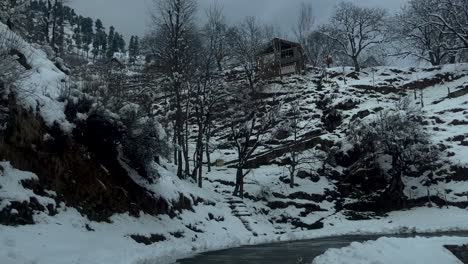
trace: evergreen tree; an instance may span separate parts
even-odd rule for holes
[[[82,47],[84,51],[89,52],[90,45],[92,44],[94,36],[93,29],[93,22],[92,18],[84,18],[81,22],[82,43]]]
[[[107,48],[107,52],[106,54],[108,58],[112,58],[114,53],[114,44],[115,30],[114,26],[111,26],[109,30],[108,38],[107,39],[107,43],[108,47]]]
[[[135,36],[134,41],[134,52],[135,56],[139,56],[140,54],[139,39],[139,37],[137,36]]]
[[[97,19],[95,23],[95,31],[96,33],[93,40],[93,50],[94,60],[98,55],[102,55],[106,52],[107,44],[107,36],[105,32],[105,29],[101,20]]]
[[[131,36],[130,43],[128,47],[128,50],[130,58],[131,61],[134,62],[136,58],[139,54],[139,41],[138,36]]]
[[[80,26],[78,25],[74,30],[73,40],[75,41],[75,45],[77,49],[80,49],[82,45],[82,41],[81,30]]]
[[[134,36],[132,35],[130,39],[129,46],[128,45],[129,56],[131,57],[133,56],[134,44]]]
[[[123,37],[123,35],[117,33],[117,34],[115,35],[119,37],[116,37],[117,41],[116,46],[117,44],[116,48],[117,46],[116,52],[120,52],[125,53],[126,51],[126,43]]]

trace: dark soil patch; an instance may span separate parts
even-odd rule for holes
[[[397,88],[393,86],[379,85],[375,86],[367,85],[353,85],[352,87],[370,92],[377,92],[382,94],[386,94],[395,93],[397,94],[401,92],[402,90]]]
[[[464,120],[457,120],[457,119],[453,121],[449,124],[452,125],[457,126],[464,125],[468,125],[468,121]]]
[[[314,204],[302,204],[291,201],[284,202],[282,201],[271,201],[273,202],[268,202],[267,205],[269,207],[272,209],[284,209],[290,206],[296,207],[297,208],[306,209],[306,210],[311,212],[314,211],[324,211],[318,205]]]
[[[223,185],[230,186],[234,187],[235,185],[235,183],[230,181],[220,180],[221,179],[217,179],[212,182],[217,182]]]
[[[190,225],[186,225],[186,227],[196,233],[204,233],[204,231],[196,227],[195,225],[189,224]]]
[[[409,89],[423,89],[445,82],[454,81],[463,77],[463,75],[458,75],[456,76],[451,73],[445,73],[443,74],[438,74],[431,78],[422,79],[411,82],[404,85],[402,87],[404,90]]]
[[[167,240],[165,239],[167,238],[162,235],[158,234],[152,234],[149,236],[139,235],[133,234],[135,235],[130,235],[131,238],[138,243],[144,244],[147,245],[151,245],[151,244],[163,241]]]
[[[184,237],[184,232],[180,231],[175,232],[170,233],[173,237],[177,238],[181,238]]]
[[[455,98],[463,96],[467,94],[468,94],[468,87],[461,89],[450,93],[449,97],[451,98]]]
[[[461,261],[465,264],[468,264],[468,245],[456,246],[458,245],[445,245],[444,247],[447,249]]]
[[[452,166],[451,169],[453,171],[453,175],[449,178],[452,180],[457,181],[468,181],[468,167]]]
[[[304,223],[299,220],[295,220],[290,223],[297,228],[303,228],[309,230],[315,230],[323,228],[324,226],[323,222],[319,221],[316,222],[312,224],[308,224]]]

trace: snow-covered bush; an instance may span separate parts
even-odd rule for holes
[[[6,29],[0,28],[0,83],[2,83],[5,90],[7,85],[11,84],[16,81],[21,72],[20,66],[17,62],[18,56],[13,54],[12,49],[16,49],[18,47],[20,40],[14,33]]]
[[[383,111],[376,115],[363,120],[359,120],[351,124],[349,135],[351,141],[363,154],[361,160],[371,161],[373,166],[378,167],[384,174],[387,178],[389,183],[386,189],[386,193],[396,201],[402,201],[404,197],[403,191],[404,187],[402,177],[416,169],[422,174],[428,165],[432,165],[436,161],[438,156],[436,147],[431,144],[429,136],[423,129],[421,112],[410,103],[409,99],[404,99],[398,103],[394,109]],[[362,166],[358,169],[363,169]]]
[[[270,185],[264,184],[259,183],[261,182],[256,182],[256,186],[257,184],[259,187],[258,195],[257,196],[261,199],[265,200],[269,200],[272,196],[273,198],[273,191]]]
[[[158,176],[157,172],[152,165],[153,162],[158,162],[160,156],[167,158],[170,152],[170,147],[168,138],[164,129],[158,121],[154,118],[145,116],[141,117],[139,111],[139,106],[134,104],[128,104],[122,108],[119,114],[126,128],[127,132],[122,144],[122,148],[124,157],[134,169],[136,169],[141,175],[150,180]]]

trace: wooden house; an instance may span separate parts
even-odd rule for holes
[[[259,71],[259,75],[263,78],[269,78],[292,74],[298,74],[305,70],[305,64],[306,60],[302,46],[298,43],[276,38],[274,38],[271,42],[267,44],[261,52],[257,56],[257,66]]]
[[[105,65],[109,67],[113,70],[124,70],[126,67],[124,63],[123,63],[118,59],[114,57],[114,58],[111,59],[105,62]]]

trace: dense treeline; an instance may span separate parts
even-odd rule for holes
[[[92,18],[79,15],[62,0],[33,0],[31,1],[6,1],[0,6],[1,18],[24,37],[32,42],[50,46],[56,56],[61,56],[72,53],[84,56],[89,59],[92,54],[92,59],[111,58],[117,52],[124,53],[128,50],[125,39],[123,35],[116,31],[115,27],[111,26],[107,31],[101,19],[92,20]],[[139,55],[139,48],[132,47],[132,52],[133,56]],[[74,33],[67,33],[71,31]]]

